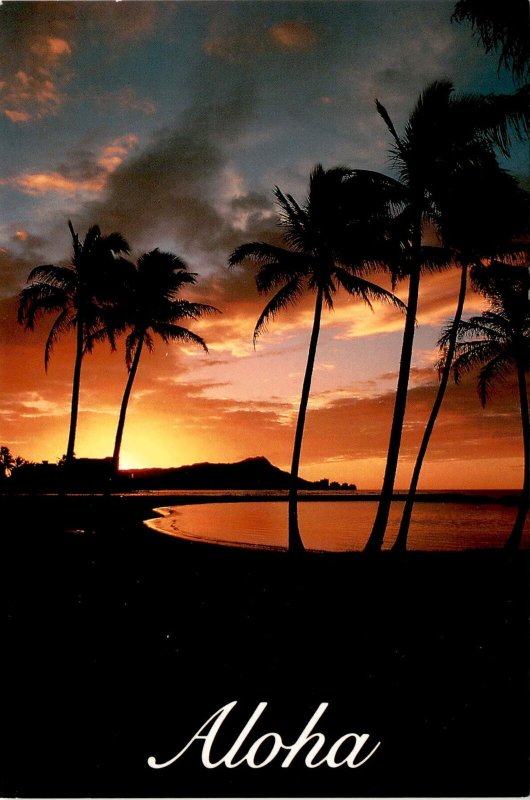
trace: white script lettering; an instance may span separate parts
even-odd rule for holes
[[[313,768],[325,765],[332,768],[344,766],[355,768],[362,766],[369,760],[380,746],[380,741],[364,756],[362,752],[371,735],[367,734],[347,733],[332,744],[327,753],[318,761],[314,761],[327,742],[323,733],[313,731],[328,707],[329,703],[321,703],[294,743],[290,745],[284,744],[281,735],[275,732],[266,733],[253,742],[244,756],[236,758],[255,725],[267,707],[268,702],[260,702],[234,742],[223,757],[216,761],[212,761],[212,748],[226,718],[235,707],[238,701],[232,701],[215,712],[198,730],[181,750],[169,760],[159,763],[154,756],[149,756],[147,764],[154,769],[160,769],[170,766],[183,756],[195,741],[203,741],[201,756],[203,766],[209,769],[217,768],[222,765],[228,768],[234,768],[246,763],[250,768],[259,769],[269,764],[277,757],[281,750],[288,751],[281,764],[281,768],[288,768],[304,747],[311,745],[304,762],[306,767]],[[337,761],[338,751],[343,746],[343,757]],[[351,749],[346,753],[347,742]]]

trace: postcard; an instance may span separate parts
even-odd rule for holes
[[[2,707],[6,739],[0,771],[0,795],[7,798],[434,797],[518,797],[528,795],[528,509],[530,490],[528,196],[528,9],[523,2],[484,3],[465,0],[237,0],[202,2],[4,2],[0,4],[0,339],[0,493],[3,506],[2,558],[4,671]]]

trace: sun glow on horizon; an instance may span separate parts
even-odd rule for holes
[[[136,469],[144,469],[149,468],[152,466],[146,463],[142,463],[142,459],[138,456],[134,454],[128,455],[120,456],[120,463],[119,468],[123,471],[128,471]]]

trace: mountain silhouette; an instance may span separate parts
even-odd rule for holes
[[[135,486],[153,489],[288,489],[290,484],[290,473],[275,466],[264,456],[251,457],[235,463],[213,463],[205,462],[174,468],[164,469],[160,468],[125,470],[120,473],[120,478],[122,477]],[[313,482],[298,478],[298,488],[323,488],[323,482]]]
[[[257,456],[234,463],[214,463],[204,462],[173,468],[149,468],[121,470],[118,475],[114,472],[112,458],[99,459],[79,458],[67,464],[52,464],[45,462],[38,464],[25,464],[13,472],[12,478],[3,481],[5,490],[20,491],[115,491],[213,489],[247,489],[251,490],[268,489],[290,489],[290,473],[275,466],[265,457]],[[298,477],[298,489],[356,488],[351,484],[330,484],[327,479],[311,482]]]

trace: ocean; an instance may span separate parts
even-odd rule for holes
[[[190,505],[167,506],[156,510],[164,516],[146,522],[151,528],[168,535],[235,546],[282,549],[287,545],[287,505],[285,501],[275,500],[268,491],[263,498],[268,502],[229,502],[233,494],[221,493],[212,499],[222,499],[224,502],[206,502]],[[509,535],[516,515],[516,506],[493,502],[430,502],[425,499],[415,505],[409,533],[409,549],[428,551],[450,551],[483,548],[502,548]],[[299,502],[299,527],[306,549],[337,552],[362,550],[368,538],[377,507],[377,502],[370,500],[329,500],[324,501]],[[396,500],[392,505],[384,548],[390,548],[395,540],[404,504]],[[529,547],[529,533],[526,529],[523,545]]]

